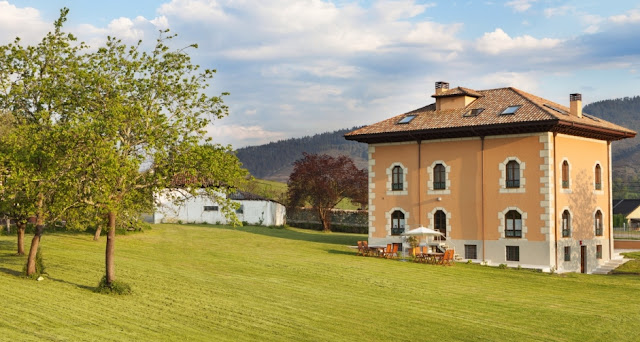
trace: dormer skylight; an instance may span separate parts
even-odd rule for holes
[[[551,105],[545,104],[544,105],[544,106],[553,110],[564,115],[569,115],[569,113],[561,109]]]
[[[472,109],[463,114],[463,117],[471,117],[476,116],[483,112],[484,110],[484,108],[475,108],[477,109]]]
[[[506,108],[503,112],[500,113],[500,115],[510,115],[515,114],[516,111],[520,108],[521,108],[521,105],[513,105],[515,106],[510,106]]]
[[[417,115],[408,115],[406,116],[397,122],[397,124],[407,124],[411,122],[416,116]]]

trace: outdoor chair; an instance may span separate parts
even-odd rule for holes
[[[389,254],[390,256],[392,252],[392,244],[387,244],[387,245],[386,249],[379,254],[380,257],[383,257],[388,258]]]
[[[362,241],[363,245],[363,248],[364,256],[368,256],[372,255],[373,251],[373,250],[369,248],[367,239]]]
[[[444,266],[448,266],[453,265],[453,261],[454,251],[453,249],[449,249],[447,250],[446,250],[442,258],[441,260],[440,258],[439,264],[443,265]]]
[[[392,249],[390,253],[384,253],[386,254],[385,257],[388,258],[394,258],[398,256],[398,244],[392,244]]]
[[[364,252],[363,241],[357,241],[357,244],[358,250],[356,255],[360,255],[364,256],[365,255]]]

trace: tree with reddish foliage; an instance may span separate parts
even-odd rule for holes
[[[317,212],[325,233],[330,231],[331,223],[330,210],[336,206],[342,199],[349,198],[361,204],[366,203],[368,175],[364,169],[358,169],[351,158],[344,156],[334,157],[327,155],[308,154],[303,153],[304,158],[297,160],[294,164],[294,168],[288,180],[288,198],[290,207],[296,207],[309,203]]]

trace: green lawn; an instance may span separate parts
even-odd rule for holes
[[[511,269],[504,270],[476,265],[458,264],[446,267],[355,256],[355,251],[346,247],[365,236],[290,229],[272,229],[260,227],[231,228],[189,225],[157,225],[143,233],[118,237],[116,244],[116,276],[133,286],[134,293],[129,296],[100,295],[91,291],[102,275],[104,241],[94,242],[89,234],[48,234],[43,237],[42,246],[49,276],[41,283],[19,277],[25,258],[14,256],[14,238],[0,236],[0,340],[15,341],[43,340],[70,341],[86,340],[191,341],[264,341],[374,341],[391,340],[414,341],[521,341],[525,340],[564,341],[637,341],[640,327],[640,276],[554,275]]]

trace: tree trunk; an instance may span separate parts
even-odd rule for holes
[[[42,223],[42,219],[38,216],[36,226],[36,230],[33,237],[27,262],[27,276],[33,275],[36,271],[36,256],[42,234],[44,230],[44,224]]]
[[[116,218],[116,213],[111,210],[108,214],[108,228],[106,248],[105,255],[106,277],[106,284],[109,288],[115,279],[114,251]]]
[[[25,254],[24,249],[24,238],[26,227],[26,222],[18,222],[17,225],[17,233],[18,237],[17,244],[17,255],[23,255]]]
[[[6,227],[7,235],[10,235],[11,234],[11,230],[10,225],[11,227],[10,218],[5,216],[5,223]]]
[[[330,210],[328,209],[322,208],[318,208],[318,212],[320,220],[322,224],[324,233],[325,232],[329,232],[331,231],[330,226]]]
[[[96,231],[94,235],[94,236],[93,240],[95,241],[99,240],[100,234],[101,236],[102,224],[101,224],[97,226]]]

